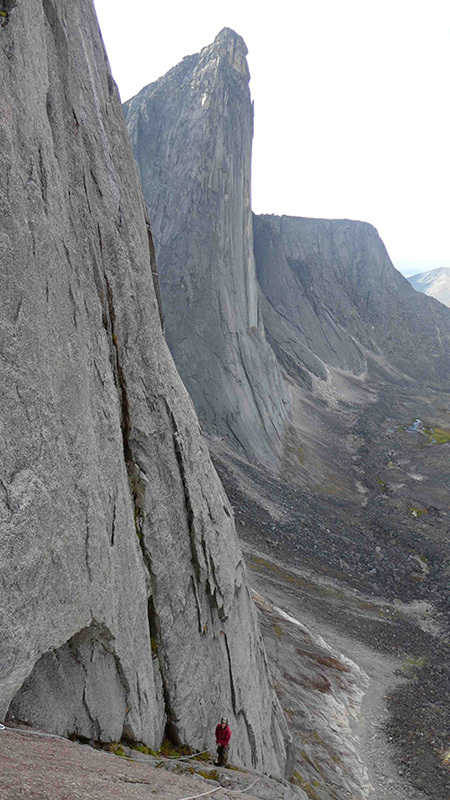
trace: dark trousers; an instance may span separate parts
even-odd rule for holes
[[[218,758],[217,762],[218,766],[226,766],[228,761],[228,746],[222,745],[218,745],[217,750]]]

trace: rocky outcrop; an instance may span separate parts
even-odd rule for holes
[[[277,462],[278,447],[289,407],[289,397],[271,348],[265,338],[259,305],[254,261],[250,199],[250,168],[253,116],[248,84],[247,49],[241,37],[225,28],[210,46],[183,61],[124,105],[124,111],[151,218],[160,273],[167,341],[205,429],[215,435],[226,436],[248,456],[273,465]]]
[[[440,268],[416,274],[407,278],[410,283],[416,291],[422,292],[438,300],[445,305],[450,307],[450,268]]]
[[[386,250],[375,229],[366,223],[343,220],[327,220],[261,215],[254,218],[255,255],[259,282],[264,295],[263,314],[268,338],[279,360],[290,374],[303,382],[311,383],[311,375],[325,379],[329,366],[361,375],[366,371],[368,361],[375,359],[403,374],[439,385],[447,381],[450,367],[450,316],[449,311],[429,298],[414,292],[406,279],[393,267]]]
[[[232,758],[280,775],[285,761],[285,730],[280,708],[273,694],[229,504],[209,458],[190,399],[181,382],[163,338],[154,283],[156,270],[148,221],[117,92],[104,51],[91,0],[73,0],[69,10],[63,0],[31,0],[8,8],[7,22],[0,31],[0,96],[2,305],[0,355],[2,394],[2,451],[0,501],[2,601],[0,615],[0,718],[8,712],[57,733],[107,741],[123,737],[157,747],[164,733],[200,749],[211,746],[216,718],[226,712],[233,728]],[[245,301],[250,341],[263,341],[252,288]]]

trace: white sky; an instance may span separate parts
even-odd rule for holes
[[[408,274],[441,266],[450,267],[450,117],[449,94],[450,58],[450,0],[279,0],[265,5],[255,0],[189,0],[168,2],[141,0],[94,0],[111,66],[123,100],[128,99],[188,55],[210,43],[225,25],[242,35],[248,45],[252,96],[255,102],[255,129],[253,159],[253,207],[256,212],[316,217],[362,219],[376,226],[396,266]]]

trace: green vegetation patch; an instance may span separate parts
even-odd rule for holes
[[[410,507],[409,510],[410,515],[416,518],[429,513],[427,509],[423,509],[414,507]]]
[[[283,710],[286,715],[290,721],[291,722],[293,723],[295,720],[295,713],[292,709],[285,707],[283,707]]]
[[[198,770],[197,773],[203,777],[208,780],[213,780],[219,782],[219,774],[217,770],[212,770],[208,771],[204,770]]]
[[[284,632],[280,625],[275,621],[273,621],[271,626],[275,633],[279,641],[282,637]]]
[[[428,427],[422,426],[415,431],[428,439],[428,444],[435,445],[441,445],[450,442],[450,431],[448,430],[437,427]],[[411,430],[411,425],[407,428],[401,425],[398,429],[399,432],[404,432],[407,430]]]
[[[317,793],[310,782],[305,779],[298,771],[295,771],[290,781],[293,784],[300,787],[305,791],[307,795],[310,800],[321,800],[320,796]],[[315,781],[316,785],[319,783]]]
[[[193,753],[192,749],[185,745],[177,746],[172,743],[169,739],[165,738],[161,746],[160,751],[160,755],[169,758],[178,758],[183,756],[192,755]]]
[[[188,766],[185,762],[181,762],[176,764],[174,769],[173,771],[177,774],[184,774],[182,775],[189,774],[193,775],[196,774],[196,773],[193,767],[189,765]]]
[[[124,750],[122,744],[118,742],[112,742],[103,747],[109,752],[119,757],[131,760],[130,757],[126,755]]]
[[[433,428],[424,428],[424,433],[431,439],[435,440],[432,444],[441,445],[450,442],[450,432],[444,429],[438,428]]]
[[[211,760],[211,756],[208,751],[204,753],[198,753],[200,754],[194,756],[194,759],[201,762],[207,762]]]
[[[159,755],[157,752],[149,748],[143,744],[130,744],[129,747],[133,750],[137,752],[155,757],[158,757]]]
[[[410,656],[402,663],[401,668],[404,673],[408,675],[417,680],[417,672],[421,670],[425,667],[427,663],[427,659],[424,657],[420,657]]]

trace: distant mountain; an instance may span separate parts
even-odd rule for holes
[[[426,294],[433,297],[442,303],[450,307],[450,268],[438,268],[429,271],[416,274],[407,278],[415,290]]]

